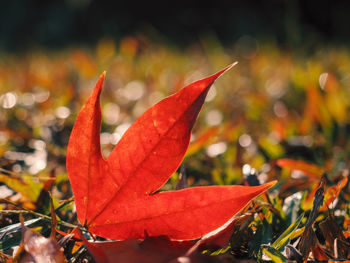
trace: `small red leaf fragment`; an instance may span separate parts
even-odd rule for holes
[[[324,200],[324,204],[321,210],[324,211],[337,199],[341,191],[346,185],[348,181],[348,177],[346,176],[344,176],[337,184],[330,187],[326,190]]]
[[[292,170],[298,170],[303,172],[310,177],[315,179],[319,179],[324,172],[324,169],[316,165],[305,162],[306,161],[287,159],[280,159],[276,161],[278,166]]]
[[[312,253],[314,258],[317,262],[324,262],[329,260],[329,259],[326,254],[320,246],[318,242],[314,247],[311,248]]]

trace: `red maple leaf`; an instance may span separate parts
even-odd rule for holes
[[[200,237],[221,226],[236,214],[252,199],[274,185],[274,182],[255,187],[239,186],[218,186],[196,187],[173,191],[156,192],[169,178],[177,169],[183,159],[190,140],[191,130],[204,102],[207,93],[214,80],[236,64],[233,64],[211,76],[188,85],[176,93],[164,99],[147,110],[125,133],[112,152],[106,160],[102,157],[100,143],[101,112],[99,98],[105,76],[103,73],[97,83],[94,90],[79,113],[70,138],[67,151],[67,170],[75,198],[78,219],[90,232],[102,237],[120,240],[131,238],[143,239],[147,236],[159,236],[164,235],[173,240],[192,240]]]

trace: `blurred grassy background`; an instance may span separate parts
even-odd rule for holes
[[[47,2],[8,1],[1,10],[0,99],[0,166],[8,172],[38,174],[47,179],[48,174],[65,175],[65,153],[68,140],[76,115],[94,86],[99,75],[106,69],[107,77],[102,96],[103,121],[101,139],[104,156],[108,155],[127,127],[151,105],[193,81],[213,73],[234,61],[239,61],[238,65],[218,81],[210,92],[204,109],[194,130],[193,143],[187,156],[197,155],[184,161],[192,184],[224,184],[240,182],[245,174],[257,171],[264,176],[273,178],[274,160],[285,157],[303,159],[327,168],[329,172],[348,165],[350,120],[348,114],[349,105],[350,59],[346,44],[349,39],[345,32],[346,2],[323,3],[294,1],[264,3],[257,1],[240,3],[231,8],[196,9],[186,8],[157,12],[130,11],[108,2],[67,0]]]

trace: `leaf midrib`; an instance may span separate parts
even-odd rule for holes
[[[96,218],[100,216],[102,213],[110,204],[116,197],[119,193],[127,184],[130,179],[130,178],[134,177],[137,172],[141,167],[144,162],[148,159],[150,155],[148,153],[145,158],[139,163],[132,173],[127,179],[124,184],[122,184],[116,193],[110,198],[99,212],[87,223],[87,227],[92,223],[94,222]],[[186,109],[179,116],[176,120],[168,129],[161,138],[163,138],[167,135],[178,122],[181,118],[189,109],[191,105],[193,105],[200,96],[206,90],[210,88],[213,82],[212,82],[197,96],[195,100],[192,101]],[[162,140],[163,139],[161,139],[157,141],[157,142],[151,149],[149,152],[152,152],[159,144]],[[167,98],[169,99],[176,96],[178,94],[176,93],[172,95]],[[121,169],[121,172],[123,175],[122,171]]]
[[[93,136],[90,136],[91,140],[91,142],[89,145],[89,152],[88,171],[88,181],[87,198],[89,197],[91,186],[90,188],[91,183],[91,179],[90,181],[91,175],[91,158],[93,158],[93,154],[91,154],[91,152],[92,146],[95,141]],[[88,225],[87,219],[87,215],[89,210],[89,203],[90,205],[89,199],[87,202],[85,211],[84,216],[84,221],[83,226]],[[105,160],[102,158],[102,154],[100,152],[99,160],[98,164],[100,165],[100,160]],[[91,125],[92,129],[91,130],[92,135],[94,132],[94,125]],[[99,104],[98,100],[94,104],[95,109],[98,103]],[[92,119],[93,124],[95,120],[94,118],[93,118]],[[98,94],[98,98],[96,99],[99,99],[99,95]],[[98,143],[99,144],[100,144],[99,140]],[[99,168],[100,170],[100,167]]]
[[[231,198],[223,201],[218,201],[209,203],[205,205],[196,207],[194,209],[193,207],[185,208],[171,212],[157,215],[150,216],[146,218],[134,219],[136,220],[123,221],[115,223],[111,223],[107,224],[108,223],[102,224],[97,224],[93,226],[95,227],[100,226],[111,225],[115,225],[128,223],[137,222],[141,221],[148,220],[165,216],[173,215],[185,212],[189,210],[193,211],[205,208],[216,205],[221,204],[224,202],[230,202],[237,198]],[[240,210],[244,207],[253,199],[260,194],[260,192],[256,195],[255,195],[246,202],[244,204],[239,210]]]

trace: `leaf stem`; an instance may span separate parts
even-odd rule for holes
[[[43,219],[45,219],[51,221],[52,221],[52,219],[51,217],[25,208],[9,200],[3,199],[5,198],[0,198],[0,202],[7,203],[19,208],[21,210],[0,210],[0,213],[12,213],[19,214],[23,213],[32,214]],[[74,228],[78,226],[62,220],[61,220],[60,220],[56,223],[70,228]]]

